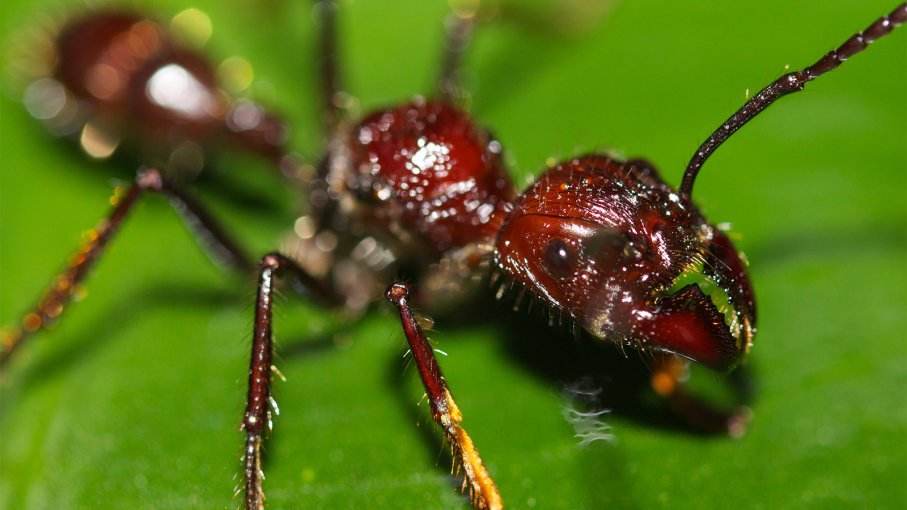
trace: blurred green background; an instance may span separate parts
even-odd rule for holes
[[[749,363],[758,389],[751,432],[740,440],[702,437],[617,414],[607,417],[617,441],[580,448],[563,413],[563,384],[549,381],[515,360],[502,345],[506,325],[439,323],[433,337],[448,356],[441,361],[473,434],[511,509],[904,507],[907,466],[907,70],[907,27],[795,96],[784,99],[718,151],[702,172],[695,198],[713,222],[730,221],[749,260],[760,307],[759,334]],[[227,277],[210,264],[163,200],[151,199],[139,206],[88,284],[89,295],[55,329],[24,348],[0,384],[0,509],[129,508],[236,508],[243,404],[254,291],[251,281]],[[755,3],[624,0],[586,30],[566,36],[506,23],[481,28],[465,69],[474,115],[501,137],[519,182],[537,174],[546,160],[603,148],[647,157],[675,184],[695,146],[745,99],[785,69],[806,65],[893,6],[890,0],[765,0]],[[306,338],[331,329],[337,318],[290,298],[277,311],[277,335],[286,351],[278,363],[289,381],[275,385],[282,412],[268,447],[266,491],[271,508],[466,508],[451,487],[440,446],[423,433],[430,425],[414,371],[402,367],[403,340],[391,311],[381,306],[327,350],[305,350]],[[87,160],[72,143],[51,138],[20,106],[20,91],[6,78],[0,99],[0,325],[16,321],[107,208],[111,182],[129,180],[134,168]],[[255,0],[134,1],[165,19],[191,5],[207,11],[215,29],[206,49],[214,59],[240,54],[255,66],[252,95],[285,114],[294,124],[294,148],[312,157],[319,149],[313,69],[313,19],[308,2]],[[428,91],[438,62],[443,1],[342,1],[341,42],[348,88],[367,110]],[[265,252],[294,220],[296,198],[257,160],[229,154],[196,191],[255,252]],[[0,7],[0,34],[5,45],[23,28],[68,11],[59,0],[5,0]],[[231,182],[275,206],[237,206],[219,182]]]

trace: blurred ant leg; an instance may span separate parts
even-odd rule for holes
[[[75,254],[64,271],[57,276],[33,310],[25,315],[18,326],[3,334],[0,355],[0,367],[4,366],[25,340],[58,318],[111,240],[142,194],[149,191],[165,195],[174,207],[182,216],[201,244],[213,258],[228,266],[240,271],[251,271],[252,264],[244,253],[198,202],[165,180],[157,169],[141,170],[133,184],[120,196],[115,196],[114,207],[105,219],[90,232],[88,240]]]
[[[460,489],[468,493],[473,506],[478,510],[493,510],[503,508],[503,503],[493,480],[487,471],[471,438],[461,426],[463,418],[448,388],[432,348],[412,312],[408,303],[409,287],[402,283],[395,283],[388,288],[386,296],[399,310],[402,326],[429,400],[434,421],[441,427],[451,447],[455,473],[462,469],[464,478]]]
[[[536,32],[547,32],[556,35],[570,35],[586,30],[597,23],[611,7],[611,0],[588,0],[584,2],[578,2],[566,8],[559,6],[549,9],[539,9],[525,6],[520,1],[504,2],[491,2],[487,5],[480,1],[460,0],[450,0],[451,12],[445,21],[445,29],[440,70],[436,85],[436,94],[440,100],[453,104],[457,104],[463,101],[465,95],[462,86],[460,74],[464,55],[472,39],[477,24],[493,21],[500,21],[513,23]]]
[[[238,273],[249,274],[253,268],[251,260],[245,252],[224,229],[222,225],[216,220],[198,200],[167,180],[160,177],[156,170],[150,170],[144,172],[159,188],[142,188],[146,190],[158,192],[166,196],[175,210],[179,213],[199,244],[213,261]],[[155,176],[160,180],[154,182]]]
[[[315,178],[307,184],[308,198],[310,204],[323,210],[317,215],[319,231],[331,224],[337,210],[337,204],[330,198],[331,194],[327,180],[331,167],[331,145],[338,132],[337,126],[342,116],[342,99],[340,73],[337,55],[338,50],[337,37],[337,16],[338,6],[335,0],[315,0],[314,7],[318,25],[317,58],[319,62],[320,100],[321,98],[323,134],[327,139],[329,148],[315,167]]]
[[[263,473],[261,451],[264,433],[272,429],[271,410],[273,403],[271,396],[271,381],[273,344],[272,339],[272,306],[276,277],[290,277],[295,286],[304,288],[323,305],[338,306],[342,303],[338,296],[326,288],[289,258],[273,251],[262,258],[258,267],[259,275],[253,332],[253,337],[248,382],[247,403],[241,427],[246,434],[243,462],[245,502],[246,510],[260,510],[264,508]]]
[[[460,73],[464,54],[471,40],[476,21],[478,3],[473,9],[454,9],[445,21],[445,32],[442,52],[440,73],[438,77],[437,88],[437,93],[440,99],[451,104],[457,104],[463,99],[464,93],[461,87],[461,80]]]
[[[340,72],[337,60],[337,14],[338,6],[334,0],[316,0],[315,6],[320,25],[319,29],[318,52],[320,67],[320,75],[325,131],[329,136],[333,134],[337,123],[341,115],[341,95]]]
[[[683,380],[687,372],[687,361],[672,355],[658,354],[652,370],[650,385],[658,395],[666,399],[672,411],[689,425],[702,432],[714,434],[727,434],[732,437],[740,437],[744,435],[751,416],[751,410],[744,405],[738,405],[732,410],[722,410],[687,392]]]

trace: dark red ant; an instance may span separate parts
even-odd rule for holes
[[[728,237],[700,214],[690,196],[701,165],[726,139],[780,97],[803,89],[806,83],[831,70],[907,20],[907,2],[900,5],[811,66],[782,76],[749,100],[697,149],[676,192],[661,180],[654,167],[642,160],[623,161],[596,153],[553,165],[521,194],[517,194],[504,169],[501,144],[456,106],[458,65],[476,18],[471,15],[455,16],[449,27],[444,64],[434,100],[418,100],[368,115],[358,123],[347,123],[338,103],[340,84],[335,57],[334,4],[320,2],[323,101],[330,140],[312,189],[312,236],[299,236],[285,251],[266,254],[260,262],[247,406],[242,420],[247,440],[244,454],[245,504],[248,509],[263,509],[261,446],[271,422],[271,311],[277,276],[322,302],[358,311],[381,295],[382,286],[404,268],[419,278],[418,294],[406,283],[393,283],[384,294],[396,306],[431,406],[432,414],[453,448],[455,465],[462,470],[463,486],[475,508],[502,508],[501,498],[467,432],[429,344],[409,305],[411,300],[435,305],[437,292],[458,290],[444,300],[456,301],[477,275],[488,273],[493,284],[517,285],[522,294],[566,316],[589,336],[654,354],[652,387],[692,420],[731,433],[739,433],[747,418],[739,409],[726,413],[712,410],[685,393],[679,377],[685,358],[718,370],[732,369],[752,347],[757,311],[744,263]],[[58,316],[142,192],[164,192],[176,201],[207,245],[244,269],[247,258],[221,227],[158,170],[146,167],[35,309],[5,341],[2,363],[28,338]],[[312,258],[308,251],[312,237],[330,238],[333,249]],[[188,129],[181,136],[198,136]]]

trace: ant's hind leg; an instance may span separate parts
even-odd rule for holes
[[[655,393],[665,399],[672,412],[689,426],[700,432],[712,434],[726,434],[732,437],[741,437],[745,432],[751,418],[751,411],[746,405],[738,404],[731,408],[721,409],[689,392],[685,384],[688,362],[676,356],[659,353],[656,357],[650,378],[650,384]],[[728,384],[734,387],[735,393],[741,394],[745,393],[734,380],[727,380]],[[736,395],[743,400],[748,400],[747,395]],[[732,375],[725,375],[721,377],[732,377]]]
[[[145,169],[140,171],[133,184],[121,194],[116,195],[113,209],[90,233],[88,239],[72,258],[65,270],[55,278],[38,303],[16,326],[2,335],[0,349],[0,367],[4,366],[25,340],[58,318],[105,249],[142,194],[149,191],[165,195],[174,207],[182,216],[201,244],[212,257],[224,265],[243,272],[252,271],[252,262],[224,230],[204,209],[197,201],[164,179],[157,169]]]
[[[408,303],[409,287],[402,283],[395,283],[388,290],[386,296],[399,310],[402,326],[429,400],[433,419],[442,429],[451,447],[455,473],[462,468],[463,475],[462,490],[468,494],[473,506],[478,510],[494,510],[503,508],[503,503],[493,480],[487,471],[471,438],[462,427],[462,416],[448,388],[439,366],[433,350],[412,312]]]

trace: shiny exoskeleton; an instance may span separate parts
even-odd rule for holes
[[[412,300],[431,310],[456,303],[469,296],[483,276],[512,286],[578,325],[588,337],[642,350],[653,355],[652,388],[692,423],[730,434],[741,434],[747,418],[745,409],[715,410],[685,392],[682,377],[684,358],[720,371],[734,367],[750,349],[755,332],[756,305],[744,261],[726,234],[702,216],[692,200],[693,183],[703,163],[728,137],[780,97],[803,89],[806,83],[831,70],[907,20],[907,2],[900,5],[809,67],[784,75],[751,98],[698,148],[688,166],[680,188],[675,190],[643,159],[624,161],[595,153],[553,164],[519,195],[505,169],[502,144],[458,106],[457,67],[479,13],[459,10],[448,25],[445,55],[436,98],[415,100],[372,113],[357,122],[344,118],[335,53],[335,4],[319,1],[324,119],[330,140],[310,185],[310,209],[278,250],[262,257],[257,267],[258,287],[246,409],[243,415],[245,505],[248,510],[264,509],[262,443],[271,426],[272,312],[275,288],[282,280],[328,306],[342,306],[358,314],[402,271],[414,277],[419,287],[395,282],[383,293],[396,307],[435,420],[452,447],[455,470],[463,475],[462,487],[476,509],[502,509],[502,498],[462,423],[463,417],[446,384],[434,353],[409,305]],[[72,94],[93,105],[93,116],[141,132],[142,141],[197,140],[234,136],[229,106],[213,96],[156,96],[155,77],[174,66],[195,77],[201,91],[213,91],[212,78],[196,59],[168,46],[140,45],[143,53],[122,55],[135,34],[158,33],[161,28],[136,16],[108,13],[90,16],[62,31],[59,41],[78,31],[89,35],[83,48],[77,43],[61,44],[61,63],[55,76]],[[37,306],[4,341],[3,363],[27,337],[56,318],[139,197],[146,192],[166,194],[189,219],[205,246],[243,271],[252,265],[223,229],[158,168],[144,168]],[[274,123],[254,124],[245,143],[260,153],[280,155]]]

